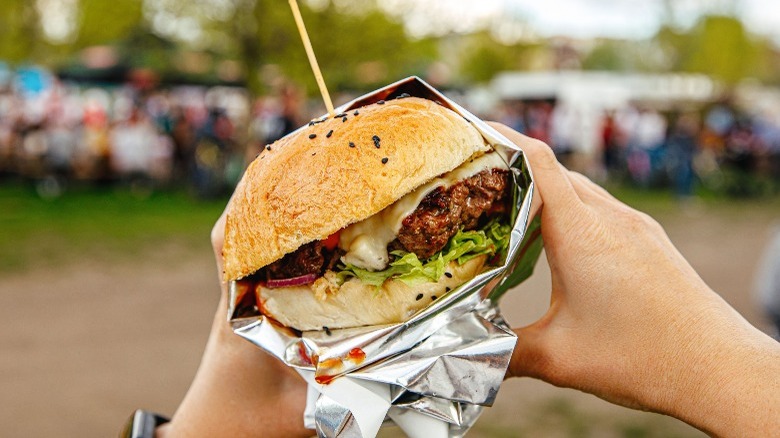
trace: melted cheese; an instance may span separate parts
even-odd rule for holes
[[[457,182],[477,174],[486,169],[501,168],[506,168],[506,157],[501,153],[487,153],[466,162],[456,169],[417,188],[377,214],[363,221],[354,224],[344,229],[340,234],[339,245],[346,253],[341,259],[343,263],[354,265],[361,268],[373,271],[384,270],[389,262],[389,255],[387,251],[387,245],[395,239],[402,225],[403,220],[416,209],[424,197],[438,187],[447,187]]]

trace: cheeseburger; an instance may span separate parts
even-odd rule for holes
[[[489,267],[501,264],[511,229],[508,206],[512,199],[510,176],[503,153],[486,144],[478,130],[458,114],[433,101],[404,95],[392,100],[379,102],[314,122],[264,148],[248,168],[228,206],[223,254],[226,280],[252,285],[258,311],[284,325],[299,330],[325,330],[402,322]]]

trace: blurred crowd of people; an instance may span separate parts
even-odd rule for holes
[[[57,196],[72,183],[125,185],[143,196],[158,188],[187,187],[200,197],[211,197],[229,193],[249,161],[255,157],[259,149],[292,131],[320,112],[311,109],[302,90],[289,84],[280,86],[273,94],[252,100],[245,89],[232,87],[181,86],[141,90],[131,85],[96,87],[62,83],[53,78],[50,85],[32,93],[10,83],[0,84],[0,178],[19,178],[33,182],[42,196]],[[603,180],[632,183],[640,187],[671,187],[681,198],[694,195],[696,180],[715,190],[739,196],[758,195],[780,191],[780,118],[765,113],[745,111],[726,101],[684,110],[660,110],[653,106],[633,104],[588,119],[570,106],[550,100],[506,101],[485,117],[498,120],[519,131],[549,143],[566,164]],[[588,131],[598,133],[588,148],[583,138]]]
[[[200,197],[211,197],[229,193],[246,165],[261,146],[286,134],[304,122],[300,115],[301,95],[293,88],[281,92],[279,98],[262,98],[252,104],[246,91],[240,88],[183,86],[141,92],[132,86],[92,87],[64,84],[56,80],[44,90],[30,93],[12,85],[0,86],[0,178],[15,178],[33,182],[42,197],[56,197],[71,184],[101,185],[114,184],[125,185],[139,195],[146,195],[159,188],[187,187]]]
[[[660,110],[648,105],[631,104],[617,110],[606,111],[598,117],[594,150],[589,154],[593,159],[584,165],[576,160],[577,154],[582,155],[583,133],[590,130],[581,129],[584,122],[576,110],[564,105],[557,105],[552,100],[508,102],[499,108],[494,117],[513,128],[550,144],[563,162],[601,179],[632,183],[640,187],[671,187],[680,198],[693,196],[696,180],[714,190],[737,196],[752,196],[780,191],[780,118],[750,109],[740,109],[726,100],[701,107],[671,110]]]

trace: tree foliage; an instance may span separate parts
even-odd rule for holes
[[[72,46],[73,49],[78,49],[93,45],[114,44],[130,35],[133,30],[142,26],[143,16],[143,2],[138,0],[79,0],[78,26],[75,41]]]
[[[317,89],[300,38],[287,2],[276,0],[101,0],[77,0],[77,22],[72,36],[54,46],[45,42],[36,2],[29,0],[0,0],[0,59],[55,64],[85,48],[96,45],[114,45],[129,65],[152,67],[159,70],[167,70],[176,58],[170,54],[175,50],[205,52],[210,59],[234,59],[243,66],[247,83],[257,92],[265,86],[258,73],[265,66],[272,65],[287,78],[304,85],[311,93]],[[406,34],[402,24],[394,21],[369,2],[353,3],[361,7],[348,10],[330,2],[314,11],[305,0],[300,5],[317,56],[328,85],[334,89],[369,89],[410,74],[420,74],[437,55],[435,42],[431,40],[412,40]],[[179,31],[183,24],[196,31],[185,39]],[[176,41],[177,48],[167,47],[164,41]],[[60,56],[52,59],[52,52]]]
[[[45,48],[38,12],[33,1],[25,0],[1,0],[0,5],[0,58],[14,62],[25,62],[40,56]]]
[[[75,0],[77,11],[72,35],[60,41],[46,41],[40,0],[0,0],[0,59],[14,63],[33,62],[51,66],[62,65],[67,58],[73,63],[81,49],[96,45],[114,45],[128,65],[150,67],[162,72],[173,71],[181,52],[199,52],[211,60],[235,60],[243,69],[245,80],[255,92],[269,86],[268,75],[261,75],[260,71],[275,72],[305,86],[310,93],[316,93],[316,85],[287,2],[280,0]],[[507,45],[497,42],[488,32],[431,39],[417,40],[406,35],[403,25],[381,11],[374,0],[299,0],[303,16],[326,81],[332,90],[367,90],[411,74],[424,74],[428,65],[438,58],[438,47],[450,48],[445,59],[458,71],[459,79],[471,82],[487,82],[500,71],[557,68],[555,41],[523,42]],[[708,74],[731,85],[749,76],[776,83],[780,80],[780,56],[767,39],[752,35],[738,19],[725,15],[703,16],[695,26],[685,30],[669,25],[663,26],[652,39],[641,41],[600,40],[580,61],[584,69],[627,71],[684,71]],[[672,2],[667,0],[667,8],[673,11]]]
[[[412,41],[405,33],[402,25],[393,21],[374,7],[363,13],[347,13],[340,11],[331,3],[321,10],[314,11],[302,2],[302,14],[320,66],[328,84],[335,89],[372,88],[379,84],[394,80],[406,75],[421,73],[422,67],[435,58],[436,50],[433,41]],[[309,90],[317,90],[303,46],[287,3],[276,0],[234,0],[233,14],[223,21],[212,23],[212,32],[221,35],[212,38],[217,41],[226,41],[228,50],[238,55],[249,72],[257,71],[262,65],[276,65],[290,78],[306,85]],[[257,78],[249,76],[250,81],[258,88]]]
[[[691,29],[682,29],[669,25],[663,25],[650,41],[627,41],[605,40],[598,43],[586,56],[583,65],[585,69],[603,70],[674,72],[686,72],[706,74],[728,85],[732,85],[746,78],[754,78],[769,82],[776,82],[778,75],[777,55],[769,41],[764,37],[750,34],[741,21],[731,16],[717,15],[703,16]]]
[[[471,35],[462,45],[464,46],[459,68],[461,76],[466,80],[481,83],[486,82],[502,71],[525,70],[533,68],[534,59],[537,58],[542,48],[537,45],[519,43],[508,45],[497,42],[486,32]]]
[[[685,71],[709,74],[729,84],[733,84],[744,78],[752,75],[756,72],[762,47],[761,43],[749,35],[741,21],[733,17],[721,16],[706,16],[691,31],[677,42],[677,63],[673,67]]]

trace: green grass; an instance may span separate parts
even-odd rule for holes
[[[738,198],[702,189],[698,191],[695,198],[682,201],[676,198],[670,189],[639,189],[634,187],[622,185],[608,185],[607,189],[613,196],[630,206],[654,216],[666,216],[679,214],[692,208],[705,211],[709,214],[714,214],[726,216],[746,214],[772,215],[777,216],[780,212],[780,195],[769,195],[761,197]]]
[[[111,188],[94,188],[74,190],[57,199],[49,200],[40,199],[31,188],[17,184],[0,185],[0,273],[22,270],[35,266],[51,266],[86,259],[101,259],[143,255],[160,248],[174,247],[201,251],[208,249],[210,229],[224,207],[225,200],[202,202],[178,192],[160,192],[143,199],[133,196],[129,191]]]
[[[54,200],[42,200],[31,187],[16,183],[0,183],[0,274],[28,269],[34,267],[52,267],[84,260],[109,260],[132,257],[147,257],[167,248],[182,249],[186,251],[208,251],[210,229],[224,207],[226,199],[211,201],[197,201],[181,191],[155,193],[146,199],[133,196],[130,191],[113,188],[75,188]],[[780,211],[780,196],[740,200],[704,193],[696,201],[696,207],[707,214],[732,215],[756,214],[777,216]],[[684,210],[668,190],[641,190],[618,186],[609,188],[610,192],[627,204],[657,217],[674,217]]]

